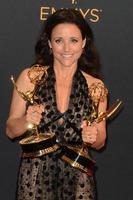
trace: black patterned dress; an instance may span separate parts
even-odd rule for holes
[[[95,185],[93,177],[88,176],[84,173],[79,170],[72,167],[67,163],[61,160],[59,157],[60,150],[57,150],[56,152],[36,158],[22,158],[21,160],[18,181],[16,197],[17,200],[95,200]],[[53,68],[49,66],[48,73],[48,77],[45,83],[39,86],[37,93],[41,101],[45,106],[45,111],[39,127],[40,131],[45,133],[50,130],[51,130],[55,133],[57,138],[60,143],[65,143],[71,145],[79,145],[82,143],[81,130],[81,123],[84,118],[90,111],[90,107],[91,102],[88,95],[88,87],[85,79],[80,70],[77,70],[73,78],[73,82],[70,97],[68,110],[64,113],[60,113],[57,108],[56,102],[55,85],[55,76]],[[59,115],[60,119],[55,121]],[[59,123],[61,119],[64,123]]]

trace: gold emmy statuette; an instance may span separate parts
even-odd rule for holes
[[[93,174],[93,168],[96,162],[97,161],[94,161],[88,153],[86,149],[86,146],[90,146],[91,145],[87,143],[83,143],[81,147],[74,147],[66,146],[65,145],[64,150],[61,155],[61,159],[65,161],[71,165],[71,166],[80,170],[84,172],[89,176],[92,176]],[[95,86],[94,83],[90,89],[90,93],[92,100],[92,111],[90,115],[91,116],[86,117],[86,119],[89,125],[90,125],[94,122],[98,123],[109,118],[115,114],[120,110],[122,103],[122,101],[118,100],[105,112],[102,112],[98,114],[98,108],[99,100],[103,101],[106,96],[107,96],[107,92],[108,92],[104,85],[100,83],[96,84]]]
[[[45,133],[40,133],[38,130],[38,126],[34,124],[29,123],[27,127],[27,130],[29,130],[31,134],[31,135],[19,141],[20,146],[21,145],[23,152],[23,157],[37,157],[56,151],[59,147],[56,142],[56,138],[54,133],[53,132]],[[32,66],[28,73],[28,76],[32,84],[33,83],[34,84],[34,88],[32,91],[28,91],[24,93],[18,89],[18,88],[14,80],[13,76],[11,76],[11,80],[16,90],[20,96],[22,98],[31,105],[36,105],[39,103],[39,99],[36,95],[35,93],[36,93],[37,86],[45,82],[48,76],[47,71],[48,67],[45,67],[39,64],[36,64]]]

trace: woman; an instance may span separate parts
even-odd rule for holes
[[[40,84],[36,90],[36,94],[41,101],[39,105],[33,105],[27,106],[26,102],[21,98],[15,90],[14,90],[10,113],[7,122],[7,135],[12,139],[23,135],[27,130],[27,124],[32,123],[38,125],[40,131],[46,133],[46,131],[52,130],[55,134],[59,143],[63,143],[71,145],[81,145],[83,142],[95,149],[99,149],[104,146],[106,138],[106,132],[105,121],[98,123],[92,122],[90,127],[85,118],[91,114],[93,99],[97,109],[97,113],[106,111],[107,102],[106,97],[106,90],[102,81],[96,77],[98,76],[99,61],[94,44],[93,34],[89,26],[80,13],[73,9],[61,9],[63,10],[58,10],[52,15],[46,21],[39,40],[36,46],[36,62],[44,66],[48,66],[47,72],[48,76],[44,83]],[[60,150],[57,151],[50,154],[35,158],[22,158],[21,161],[18,180],[17,197],[18,200],[69,200],[67,199],[76,200],[82,199],[87,200],[92,200],[96,199],[95,194],[95,184],[92,176],[89,176],[60,159],[58,156]],[[28,75],[30,70],[29,67],[21,73],[16,83],[20,91],[24,92],[34,90],[34,85],[30,80]],[[48,124],[50,121],[50,125],[46,129],[45,124]],[[54,118],[59,116],[59,119],[55,121]],[[88,151],[87,146],[85,151]]]

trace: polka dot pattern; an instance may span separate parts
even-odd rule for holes
[[[60,150],[55,152],[38,158],[22,158],[21,161],[18,180],[17,195],[16,199],[19,200],[81,200],[95,200],[95,184],[93,178],[94,177],[90,177],[61,160],[59,157]],[[77,144],[77,145],[82,143],[81,130],[81,123],[85,116],[91,112],[91,100],[88,95],[88,87],[85,79],[80,70],[77,70],[74,76],[73,81],[68,110],[63,114],[58,111],[56,101],[55,86],[55,76],[53,68],[49,66],[48,73],[48,78],[44,84],[39,86],[37,91],[37,95],[40,99],[41,103],[45,105],[45,112],[43,113],[43,117],[39,126],[39,131],[45,133],[50,130],[54,132],[56,136],[58,141],[63,144]],[[62,117],[57,120],[60,116]]]

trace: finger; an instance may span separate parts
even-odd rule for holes
[[[32,120],[36,121],[37,119],[37,121],[40,120],[41,120],[42,116],[43,115],[35,111],[33,112],[31,112],[27,113],[26,118],[27,116],[27,120]]]
[[[39,104],[39,108],[40,108],[42,112],[44,112],[45,106],[43,104]]]
[[[29,116],[27,116],[26,119],[27,122],[30,123],[37,125],[40,123],[41,119],[41,118]]]
[[[33,110],[33,106],[28,106],[27,111],[28,112],[32,111]]]
[[[40,113],[44,112],[44,105],[40,104],[38,105],[37,105],[34,107],[35,111],[39,112]]]
[[[27,120],[27,122],[32,124],[35,125],[39,125],[40,124],[40,120],[35,120],[29,119],[31,120]]]
[[[31,113],[36,111],[36,107],[34,106],[29,106],[27,110],[27,113]]]
[[[82,125],[81,123],[81,128],[83,128],[87,127],[87,120],[83,120]]]
[[[44,107],[42,106],[37,105],[35,106],[29,106],[27,110],[27,113],[36,113],[34,112],[40,113],[44,112]]]
[[[97,122],[94,121],[91,125],[92,126],[97,126]]]
[[[32,115],[30,115],[32,119],[37,120],[42,118],[42,115],[40,113],[36,112],[32,113],[30,114]]]
[[[93,136],[89,136],[85,138],[82,140],[86,143],[93,144],[95,141],[96,143],[96,137]]]
[[[42,106],[38,105],[36,105],[32,107],[33,111],[40,112],[42,112],[43,108],[42,110]]]

